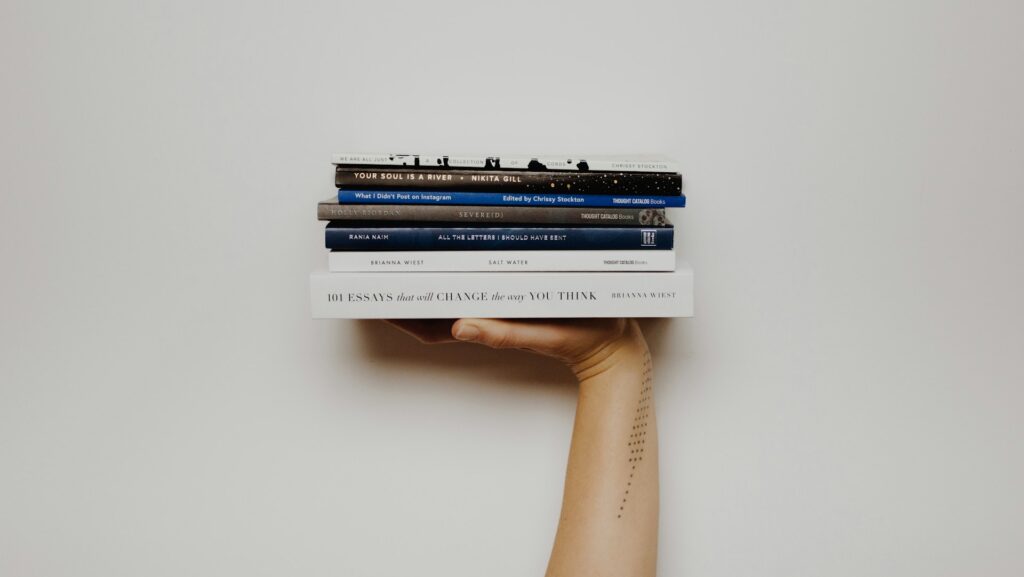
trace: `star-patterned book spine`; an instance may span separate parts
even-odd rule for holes
[[[336,166],[335,183],[339,189],[378,190],[443,190],[455,192],[507,192],[549,194],[668,196],[682,195],[682,183],[680,174],[642,172],[520,171],[455,170],[367,168]]]

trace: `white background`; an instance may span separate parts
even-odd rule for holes
[[[1024,432],[1024,309],[1022,3],[1015,1],[835,1],[596,3],[377,2],[7,2],[0,9],[0,178],[0,575],[541,575],[556,524],[575,395],[568,373],[550,361],[456,345],[426,348],[378,323],[310,321],[306,274],[326,261],[314,202],[332,194],[330,156],[335,151],[665,152],[684,166],[689,207],[676,215],[683,254],[697,272],[697,318],[646,324],[655,355],[662,454],[661,574],[696,576],[1024,575]]]

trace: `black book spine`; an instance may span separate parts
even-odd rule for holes
[[[665,209],[558,207],[500,206],[414,205],[381,205],[341,204],[335,201],[318,203],[317,216],[320,221],[343,220],[415,221],[461,223],[502,223],[587,225],[602,226],[664,226],[668,224]]]
[[[402,169],[376,168],[357,168],[336,166],[336,186],[343,189],[360,190],[386,189],[391,190],[442,190],[456,192],[573,193],[578,194],[665,196],[678,196],[682,194],[681,175],[674,173],[522,171]]]

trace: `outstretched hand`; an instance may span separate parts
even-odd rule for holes
[[[651,576],[656,575],[658,517],[658,451],[652,387],[652,366],[647,346],[635,319],[481,319],[469,318],[456,320],[392,320],[388,322],[426,343],[461,341],[483,344],[490,347],[524,349],[561,360],[573,370],[580,386],[560,519],[546,576],[601,574]]]
[[[490,319],[418,320],[389,320],[388,322],[425,343],[436,343],[458,341],[478,343],[497,349],[522,349],[558,359],[570,367],[581,380],[612,365],[622,356],[646,353],[646,344],[636,322],[631,319],[554,319],[520,320]]]

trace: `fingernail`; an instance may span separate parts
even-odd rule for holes
[[[480,335],[480,331],[476,326],[465,324],[460,326],[454,336],[457,340],[464,341],[471,341],[476,339]]]

